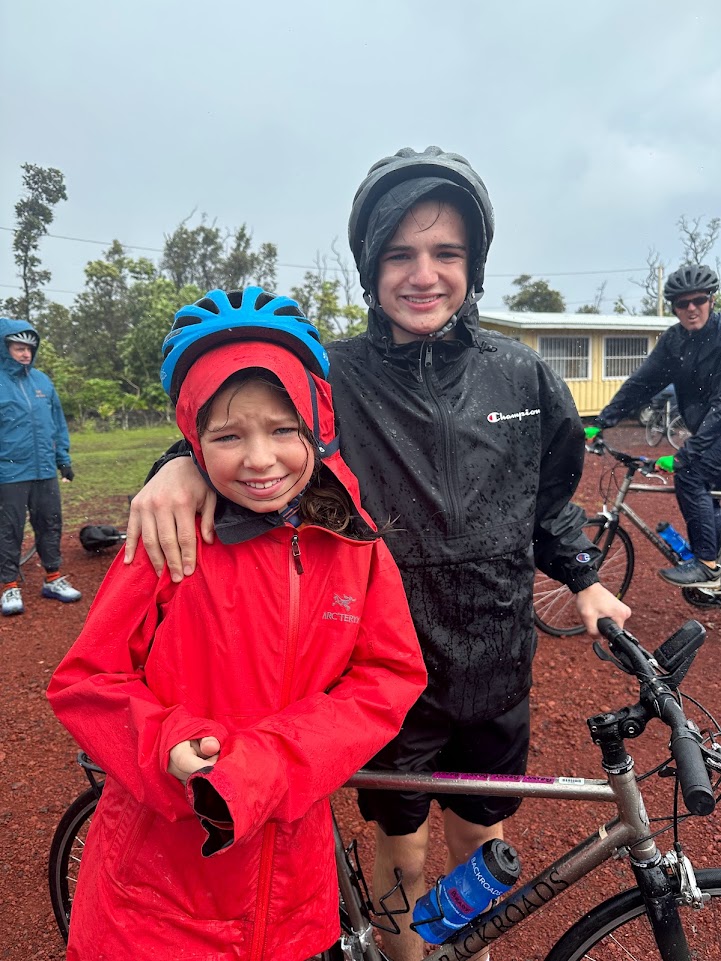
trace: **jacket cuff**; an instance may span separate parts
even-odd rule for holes
[[[581,591],[599,582],[600,579],[597,571],[592,568],[587,568],[582,571],[574,575],[566,582],[569,589],[573,594],[577,594]]]
[[[235,839],[234,827],[229,808],[225,800],[207,778],[214,768],[210,766],[191,775],[186,784],[186,795],[191,806],[207,836],[201,848],[202,857],[209,857],[231,846]]]
[[[191,448],[184,439],[175,443],[159,460],[155,462],[145,479],[145,484],[164,466],[172,460],[178,457],[187,457],[191,456],[192,452]]]

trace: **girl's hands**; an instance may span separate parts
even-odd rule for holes
[[[183,783],[187,781],[189,776],[199,770],[215,764],[219,757],[220,743],[216,737],[207,736],[203,738],[183,741],[174,746],[170,751],[169,760],[167,771]]]

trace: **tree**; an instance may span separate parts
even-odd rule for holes
[[[62,172],[55,168],[46,168],[27,163],[22,165],[25,195],[14,205],[17,225],[13,242],[14,258],[23,287],[23,296],[15,301],[13,313],[29,322],[32,315],[44,304],[44,296],[41,289],[51,278],[50,272],[41,268],[41,262],[38,252],[41,238],[46,234],[54,216],[53,207],[62,200],[67,200],[67,195]]]
[[[607,281],[604,281],[597,289],[593,303],[584,305],[577,309],[577,314],[600,314],[601,312],[600,308],[603,301]]]
[[[702,217],[697,217],[690,221],[683,214],[677,222],[681,236],[681,240],[684,251],[684,264],[701,264],[705,262],[708,255],[714,247],[718,238],[721,227],[721,218],[711,218],[705,228],[701,229]]]
[[[522,274],[511,282],[518,290],[517,294],[503,296],[503,300],[509,310],[519,312],[539,312],[564,313],[566,305],[561,293],[549,287],[547,281],[541,279],[533,281],[531,275]]]
[[[128,291],[128,311],[131,323],[129,331],[119,344],[119,354],[123,364],[123,374],[126,387],[136,399],[136,409],[161,411],[169,419],[171,410],[169,401],[159,382],[159,372],[162,359],[162,343],[171,326],[174,315],[181,306],[199,299],[204,294],[198,287],[187,286],[178,291],[169,279],[161,277],[136,282]]]
[[[173,282],[178,290],[190,283],[205,292],[215,288],[240,289],[252,283],[272,289],[276,282],[277,249],[274,244],[264,242],[256,252],[252,247],[252,235],[244,223],[234,233],[223,235],[215,224],[207,225],[204,214],[199,225],[191,229],[186,225],[192,214],[176,228],[170,236],[166,235],[160,271]]]
[[[80,366],[87,366],[93,377],[122,380],[124,374],[122,357],[119,352],[119,345],[132,328],[135,320],[130,308],[130,289],[134,283],[151,280],[158,276],[154,264],[146,258],[133,259],[127,256],[120,242],[116,240],[106,252],[103,259],[89,262],[85,267],[86,289],[76,299],[73,308],[73,336],[70,356]]]

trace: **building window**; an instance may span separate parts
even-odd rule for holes
[[[538,341],[538,351],[541,356],[558,375],[565,380],[588,380],[590,375],[590,341],[588,337],[575,336],[542,337]]]
[[[633,373],[647,356],[649,352],[648,337],[625,336],[627,337],[605,337],[604,342],[604,354],[603,379],[625,379]]]

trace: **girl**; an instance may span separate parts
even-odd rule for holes
[[[166,570],[158,580],[144,550],[130,567],[119,556],[102,585],[80,637],[56,671],[47,692],[53,709],[81,746],[108,772],[105,789],[89,836],[73,908],[68,959],[222,960],[235,959],[301,961],[331,946],[339,932],[329,795],[392,738],[425,684],[425,672],[397,568],[358,501],[357,483],[338,453],[325,350],[295,302],[250,287],[242,293],[216,291],[180,310],[166,340],[161,380],[177,404],[176,419],[208,481],[219,494],[213,545],[198,539],[198,565],[194,575],[174,584]]]

